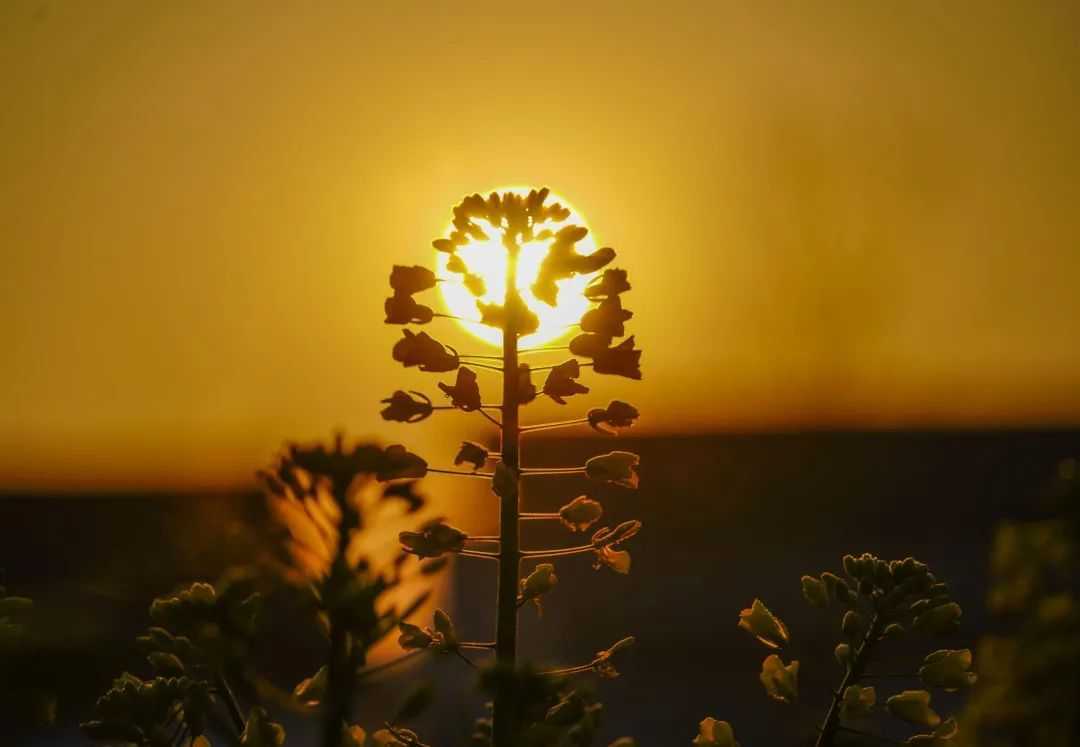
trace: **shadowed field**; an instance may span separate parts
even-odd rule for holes
[[[868,551],[887,558],[915,555],[952,584],[954,597],[966,611],[961,632],[948,646],[969,646],[987,626],[983,608],[989,539],[1001,517],[1025,513],[1060,458],[1080,453],[1080,431],[1033,432],[837,433],[679,438],[548,440],[529,446],[534,464],[567,464],[612,448],[628,448],[642,454],[642,489],[635,493],[606,488],[600,497],[613,521],[638,516],[646,529],[630,547],[635,564],[628,578],[591,570],[587,557],[558,560],[559,586],[547,599],[542,619],[530,607],[521,611],[523,654],[546,663],[577,663],[629,633],[639,642],[622,678],[600,684],[599,694],[610,704],[604,738],[632,734],[644,745],[685,744],[704,715],[732,720],[747,745],[806,734],[840,672],[828,655],[837,636],[830,623],[800,600],[799,575],[838,567],[842,553]],[[181,581],[214,576],[231,563],[251,561],[264,537],[261,499],[253,493],[216,495],[14,495],[0,499],[0,562],[8,587],[36,598],[48,644],[27,676],[58,687],[60,723],[70,724],[88,716],[93,699],[121,669],[142,667],[129,642],[146,624],[149,600]],[[822,653],[803,658],[804,721],[763,699],[757,679],[761,653],[735,626],[738,610],[759,595],[789,623],[798,650]],[[444,685],[422,731],[437,745],[461,744],[481,706],[458,662],[438,659],[417,667],[408,676],[430,676]],[[449,602],[458,625],[487,636],[493,620],[494,570],[463,558],[454,569]],[[294,637],[287,615],[274,619],[272,667],[286,685],[300,678],[317,641]],[[525,489],[530,510],[553,510],[586,486],[568,477]],[[390,679],[364,695],[357,721],[373,725],[392,708],[403,691]],[[526,527],[524,546],[573,542],[563,530]],[[83,744],[77,733],[70,729],[26,739],[28,744]],[[294,736],[315,727],[285,721]]]

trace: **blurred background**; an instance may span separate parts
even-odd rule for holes
[[[777,723],[757,684],[759,657],[733,627],[739,610],[759,594],[807,640],[833,634],[798,601],[798,575],[836,567],[843,552],[917,555],[955,585],[971,641],[980,633],[990,531],[1002,517],[1022,513],[1060,458],[1080,453],[1080,238],[1079,47],[1076,3],[615,3],[453,3],[53,2],[11,0],[0,5],[0,224],[5,228],[0,301],[5,347],[0,373],[0,568],[7,588],[36,598],[52,633],[41,672],[76,658],[85,666],[60,689],[60,722],[87,718],[94,697],[120,668],[136,666],[130,637],[145,624],[148,601],[182,581],[211,576],[257,551],[263,510],[251,477],[285,441],[326,437],[333,428],[387,443],[402,441],[437,465],[451,460],[461,438],[491,439],[483,420],[443,413],[417,428],[382,422],[378,401],[397,388],[434,392],[435,377],[401,369],[388,356],[399,329],[380,324],[391,264],[434,264],[432,248],[462,195],[513,184],[548,185],[571,201],[631,275],[631,328],[644,352],[644,382],[590,378],[589,405],[533,404],[529,418],[565,417],[618,396],[644,413],[628,447],[643,454],[642,490],[606,500],[611,516],[645,521],[631,577],[567,571],[541,622],[525,611],[525,650],[541,659],[577,661],[631,631],[642,643],[625,677],[602,687],[613,725],[649,744],[679,742],[705,714],[735,720],[745,744]],[[424,488],[437,510],[473,532],[493,528],[487,488],[431,477]],[[464,560],[451,572],[442,597],[468,625],[484,626],[494,581]],[[615,442],[538,438],[525,454],[539,464],[575,463]],[[452,729],[476,716],[481,702],[459,686],[435,715]],[[554,509],[580,485],[529,486],[529,499]],[[449,323],[431,333],[464,351],[495,351]],[[834,676],[828,660],[803,663],[806,682]],[[41,745],[77,742],[63,730],[42,735]],[[460,683],[460,671],[437,665],[430,674]]]

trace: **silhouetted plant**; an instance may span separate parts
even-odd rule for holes
[[[278,700],[298,710],[317,710],[323,717],[324,744],[345,747],[376,745],[420,745],[417,736],[397,724],[415,717],[426,701],[414,694],[386,726],[368,737],[365,731],[351,722],[351,703],[367,677],[402,660],[366,667],[369,649],[394,631],[428,596],[422,592],[401,611],[384,602],[385,593],[403,583],[403,554],[386,569],[375,569],[362,553],[361,533],[366,527],[364,515],[380,504],[401,502],[411,514],[424,503],[409,481],[384,488],[378,481],[414,473],[414,463],[404,451],[360,444],[346,450],[340,435],[332,445],[291,446],[270,469],[259,473],[271,512],[284,530],[281,562],[273,564],[286,584],[278,589],[309,615],[312,626],[321,631],[329,642],[326,663],[287,694],[278,693]],[[82,725],[86,735],[102,741],[151,747],[208,746],[210,733],[224,735],[243,747],[282,747],[286,734],[259,703],[244,711],[232,685],[242,682],[247,692],[275,692],[272,686],[259,677],[252,655],[265,595],[253,588],[257,578],[250,573],[232,572],[217,586],[199,582],[154,600],[149,611],[154,626],[136,641],[147,657],[151,677],[143,679],[125,671],[98,701],[95,719]],[[441,563],[421,565],[421,576],[438,571]]]
[[[1077,459],[1068,459],[1059,464],[1058,474],[1040,519],[1004,522],[998,527],[992,548],[989,605],[1005,627],[1003,632],[984,638],[978,646],[981,679],[963,714],[967,743],[995,747],[1019,744],[1042,747],[1080,743],[1080,542],[1080,477]]]
[[[34,606],[32,599],[23,596],[9,595],[6,588],[0,584],[0,724],[7,726],[9,731],[39,727],[52,724],[56,714],[56,701],[49,684],[38,680],[35,666],[37,659],[33,620]]]
[[[933,731],[911,736],[905,744],[937,747],[947,745],[957,732],[955,718],[942,719],[930,706],[931,694],[927,689],[905,689],[885,698],[882,710],[874,681],[896,677],[951,692],[969,687],[975,681],[970,650],[936,650],[925,657],[916,672],[883,674],[872,669],[885,642],[915,634],[945,635],[957,630],[961,607],[951,600],[947,585],[936,578],[926,565],[912,558],[887,562],[865,552],[862,556],[845,555],[842,562],[844,577],[830,572],[801,578],[803,598],[814,608],[837,610],[842,639],[833,654],[845,673],[832,696],[816,736],[816,747],[832,746],[840,734],[880,741],[884,738],[851,725],[882,711],[910,724]],[[739,626],[772,652],[764,659],[759,679],[769,697],[789,705],[799,700],[799,660],[785,662],[781,655],[787,651],[791,642],[788,627],[758,598],[739,614]],[[694,744],[703,747],[730,747],[736,744],[730,724],[706,718]]]
[[[585,255],[575,250],[588,229],[567,222],[571,212],[557,202],[549,202],[547,188],[520,194],[509,192],[468,196],[454,208],[451,235],[433,241],[434,248],[449,255],[445,267],[477,298],[486,292],[483,278],[457,251],[472,240],[497,240],[506,254],[506,293],[500,304],[477,300],[477,322],[502,331],[501,356],[462,354],[425,334],[405,329],[392,354],[402,365],[430,372],[457,372],[453,383],[437,383],[451,404],[437,407],[425,393],[399,390],[384,400],[383,418],[411,424],[425,419],[438,409],[480,413],[501,432],[501,452],[492,452],[473,442],[463,443],[454,460],[455,466],[469,465],[470,470],[429,468],[425,461],[396,446],[412,478],[430,472],[488,479],[499,502],[499,534],[478,537],[439,521],[400,535],[404,550],[424,559],[448,554],[494,561],[499,567],[494,642],[461,642],[448,617],[437,615],[429,629],[402,623],[400,642],[407,649],[428,649],[461,655],[463,649],[494,651],[496,667],[484,680],[494,700],[491,728],[478,730],[476,740],[504,747],[532,744],[588,744],[592,731],[585,726],[595,708],[542,678],[590,672],[616,676],[610,656],[633,642],[629,637],[584,665],[546,672],[516,671],[518,609],[529,601],[538,606],[559,581],[553,564],[541,561],[522,577],[521,560],[544,561],[581,554],[593,556],[596,565],[627,574],[631,556],[621,545],[639,531],[641,522],[629,521],[596,530],[587,543],[564,548],[520,550],[519,535],[521,521],[554,520],[573,532],[587,532],[602,516],[601,504],[587,496],[577,496],[556,513],[522,512],[520,487],[523,477],[582,475],[596,482],[636,489],[638,456],[621,450],[592,458],[580,467],[538,468],[522,467],[519,442],[521,434],[584,424],[611,435],[635,422],[639,411],[620,400],[569,421],[520,425],[520,408],[539,396],[530,374],[547,370],[541,393],[559,404],[590,390],[580,380],[583,368],[591,366],[596,373],[640,379],[640,355],[631,336],[616,345],[633,313],[623,308],[619,295],[630,289],[625,270],[608,269],[593,279],[583,294],[596,305],[580,318],[581,333],[565,347],[519,348],[519,338],[537,330],[539,322],[518,291],[517,264],[523,244],[546,241],[546,251],[530,291],[540,302],[556,306],[563,281],[579,274],[597,273],[613,260],[615,251],[607,247]],[[389,276],[393,294],[385,303],[387,324],[424,324],[444,315],[414,301],[411,295],[434,288],[443,279],[424,267],[395,266]],[[501,404],[484,399],[475,369],[501,374]],[[533,366],[520,362],[520,357],[567,349],[574,357],[558,364]],[[496,463],[492,472],[481,471],[488,462]]]

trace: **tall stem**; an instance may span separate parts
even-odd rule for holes
[[[519,494],[521,486],[519,478],[516,488],[500,498],[500,539],[496,631],[496,661],[501,666],[514,668],[516,659],[517,627],[517,603],[520,559],[519,540]],[[503,389],[501,462],[515,473],[520,467],[519,442],[518,340],[516,313],[520,301],[516,285],[518,246],[508,235],[505,244],[508,254],[505,303],[507,321],[503,333]],[[493,726],[495,747],[513,747],[514,704],[508,693],[496,692],[494,701]]]
[[[340,747],[342,743],[342,726],[350,720],[350,713],[356,677],[349,645],[348,633],[337,606],[337,600],[332,600],[329,612],[330,632],[330,648],[327,669],[328,688],[323,710],[323,747]],[[348,485],[334,484],[334,499],[343,511],[337,551],[330,570],[330,581],[341,583],[351,572],[346,558],[347,540],[351,532],[359,526],[359,516],[347,501]]]
[[[831,747],[838,729],[841,706],[845,690],[861,678],[869,661],[872,650],[880,635],[880,617],[875,614],[860,645],[854,651],[850,665],[838,689],[834,692],[832,702],[821,727],[816,743],[816,747]]]

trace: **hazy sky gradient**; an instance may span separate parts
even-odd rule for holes
[[[632,274],[633,328],[644,351],[645,383],[597,381],[597,400],[616,395],[642,408],[642,428],[660,432],[782,427],[1077,424],[1080,420],[1080,43],[1080,4],[1064,2],[590,3],[224,2],[9,2],[0,5],[0,212],[5,264],[0,292],[5,348],[0,374],[0,485],[208,485],[241,482],[286,438],[318,437],[336,426],[426,448],[432,462],[453,457],[444,437],[483,435],[482,423],[447,415],[433,428],[382,424],[377,401],[398,386],[436,391],[438,377],[403,371],[388,358],[399,329],[380,324],[390,264],[434,263],[430,246],[462,194],[506,184],[546,184],[570,198]],[[432,334],[464,342],[459,331]]]

